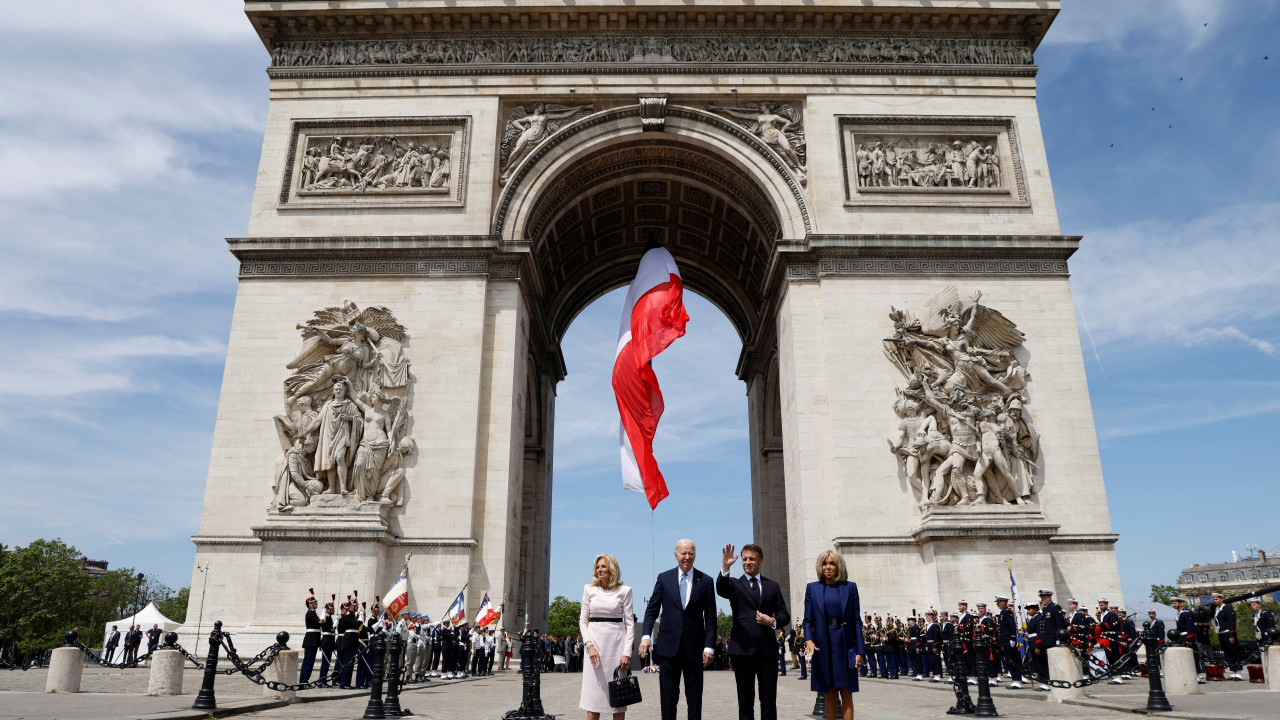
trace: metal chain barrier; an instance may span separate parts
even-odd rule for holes
[[[1109,664],[1089,654],[1083,654],[1077,646],[1069,644],[1058,647],[1067,647],[1082,667],[1097,671],[1088,673],[1082,680],[1076,681],[1055,680],[1041,676],[1036,669],[1030,655],[1023,659],[1023,673],[1035,682],[1054,688],[1064,689],[1086,687],[1109,680],[1115,673],[1115,668],[1128,668],[1131,662],[1135,671],[1139,666],[1137,660],[1137,651],[1144,639],[1141,633],[1128,650],[1117,658],[1116,662]]]
[[[39,657],[23,664],[16,664],[11,662],[0,660],[0,669],[13,671],[17,670],[24,671],[47,666],[53,649],[47,649]]]

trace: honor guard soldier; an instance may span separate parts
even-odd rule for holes
[[[1203,665],[1198,651],[1195,646],[1196,624],[1184,598],[1180,596],[1175,596],[1169,601],[1177,613],[1176,626],[1177,642],[1185,646],[1193,649],[1193,655],[1199,683],[1203,684],[1205,682]]]
[[[888,661],[889,679],[898,679],[900,668],[900,655],[902,648],[902,642],[894,620],[891,616],[886,623],[884,644],[885,648],[885,656]]]
[[[865,677],[869,674],[872,678],[876,676],[876,654],[874,650],[875,639],[873,635],[874,630],[874,626],[871,613],[866,613],[863,625],[867,652],[866,661],[860,670],[860,675]]]
[[[1122,652],[1127,654],[1137,640],[1138,634],[1134,619],[1124,607],[1118,611],[1121,619],[1122,633],[1121,646]],[[1128,662],[1123,660],[1120,670],[1124,673],[1125,677],[1131,679],[1136,671],[1136,658],[1129,658]]]
[[[907,624],[908,650],[908,656],[914,681],[921,681],[925,673],[923,661],[922,642],[922,628],[916,617],[910,616]]]
[[[342,613],[337,624],[337,634],[339,638],[339,664],[341,668],[339,676],[339,686],[345,689],[351,689],[354,666],[357,661],[359,647],[359,632],[360,624],[356,616],[356,608],[350,599],[342,607]]]
[[[321,644],[321,622],[316,610],[318,606],[318,602],[314,595],[314,589],[309,589],[309,595],[305,601],[306,612],[304,616],[305,632],[302,642],[303,656],[300,672],[300,683],[308,683],[314,667],[316,654]]]
[[[1164,622],[1157,618],[1155,608],[1149,608],[1147,612],[1148,618],[1150,625],[1149,631],[1153,637],[1157,638],[1158,644],[1162,645],[1166,640],[1166,632]]]
[[[418,648],[416,637],[418,628],[417,623],[405,613],[397,623],[397,631],[401,636],[403,643],[403,662],[401,668],[405,678],[409,680],[413,680],[413,670],[417,660]]]
[[[369,688],[372,684],[372,660],[369,656],[369,640],[372,629],[370,624],[374,621],[370,614],[367,603],[361,602],[357,630],[356,688]]]
[[[324,613],[320,620],[321,628],[321,642],[320,646],[321,660],[320,678],[327,678],[334,659],[334,654],[336,647],[335,637],[334,604],[337,595],[331,595],[331,601],[325,604]]]
[[[968,609],[968,602],[962,599],[958,603],[958,610],[959,622],[956,628],[955,636],[963,648],[963,659],[969,684],[977,685],[973,642],[976,618]]]
[[[1050,688],[1047,683],[1042,681],[1049,679],[1049,671],[1047,651],[1051,647],[1045,638],[1046,630],[1045,616],[1040,613],[1040,606],[1034,603],[1029,603],[1026,608],[1028,614],[1027,629],[1027,639],[1031,654],[1032,665],[1036,675],[1042,680],[1041,684],[1037,686],[1036,690],[1046,691]]]
[[[1253,614],[1255,637],[1261,646],[1267,646],[1273,643],[1271,634],[1276,628],[1276,620],[1273,613],[1263,607],[1261,599],[1255,597],[1249,601]]]
[[[941,671],[940,656],[942,641],[941,627],[937,621],[937,613],[931,609],[925,613],[926,624],[922,633],[924,640],[924,670],[926,675],[930,676],[930,682],[941,682]]]
[[[1022,660],[1018,637],[1018,622],[1015,612],[1009,605],[1009,597],[998,594],[995,599],[998,610],[996,620],[998,627],[998,642],[1004,657],[1006,667],[1011,677],[1012,681],[1008,689],[1022,689]]]
[[[998,641],[999,629],[997,621],[988,613],[985,602],[979,602],[975,605],[977,612],[976,619],[974,624],[975,632],[983,635],[986,643],[988,682],[989,686],[997,686],[1000,664],[998,651],[999,645]],[[976,665],[976,642],[974,648]]]
[[[1047,635],[1045,639],[1048,647],[1055,647],[1058,643],[1058,632],[1067,628],[1067,623],[1065,614],[1061,607],[1052,601],[1053,591],[1050,589],[1040,589],[1038,593],[1040,598],[1040,613],[1043,617],[1044,630]]]
[[[949,676],[955,677],[954,660],[954,643],[956,639],[956,624],[957,616],[953,614],[944,614],[941,626],[941,657],[943,666]]]
[[[1101,630],[1101,640],[1107,660],[1108,672],[1113,673],[1110,683],[1115,684],[1123,684],[1121,677],[1115,673],[1117,669],[1115,665],[1122,652],[1121,647],[1123,628],[1119,615],[1109,607],[1109,601],[1104,597],[1099,597],[1098,602],[1098,620]]]
[[[1213,592],[1212,597],[1214,605],[1214,618],[1213,622],[1216,627],[1220,645],[1224,655],[1224,660],[1231,671],[1230,679],[1236,681],[1242,681],[1243,652],[1237,638],[1237,618],[1233,607],[1225,602],[1225,597],[1221,593]]]

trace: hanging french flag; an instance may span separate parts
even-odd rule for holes
[[[486,592],[483,598],[476,615],[476,623],[478,627],[486,627],[500,618],[500,612],[493,607],[491,602]]]
[[[653,455],[652,446],[658,422],[664,410],[663,398],[650,361],[683,335],[689,318],[684,306],[682,279],[673,257],[665,248],[654,246],[644,253],[624,304],[612,380],[620,416],[619,442],[624,489],[645,493],[652,510],[670,494]]]
[[[396,619],[400,613],[407,608],[408,600],[408,586],[407,582],[408,570],[408,564],[411,554],[406,557],[405,563],[397,580],[385,595],[385,610],[392,620]]]

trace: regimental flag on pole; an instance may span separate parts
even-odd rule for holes
[[[653,455],[652,446],[658,422],[664,410],[663,398],[650,361],[685,333],[685,326],[689,319],[683,303],[683,288],[680,273],[670,252],[660,247],[651,247],[642,256],[636,276],[630,286],[623,309],[612,380],[620,416],[619,440],[624,489],[644,492],[652,509],[670,494]]]
[[[1012,571],[1011,564],[1011,559],[1006,558],[1006,563],[1009,570],[1009,574],[1011,586],[1011,596],[1017,621],[1018,641],[1021,654],[1025,657],[1027,646],[1027,639],[1026,635],[1027,617],[1025,608],[1021,600]]]
[[[476,615],[476,625],[479,627],[486,627],[500,618],[500,611],[494,609],[486,592],[483,598]]]
[[[453,626],[465,621],[465,584],[453,603],[445,613],[442,620],[450,622]]]
[[[405,563],[397,580],[384,596],[385,600],[385,610],[391,619],[395,620],[401,612],[407,608],[408,600],[408,563],[411,558],[411,553],[405,558]]]

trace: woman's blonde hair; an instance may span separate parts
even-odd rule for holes
[[[826,550],[819,554],[815,564],[817,579],[820,581],[825,581],[823,573],[823,564],[829,558],[833,560],[837,568],[836,581],[840,582],[848,580],[848,575],[845,562],[840,554],[834,550]]]
[[[621,582],[620,568],[617,560],[613,555],[607,554],[599,554],[595,558],[592,564],[592,577],[591,586],[601,587],[607,590],[611,590],[618,586]],[[602,585],[599,579],[595,574],[595,569],[601,559],[604,559],[610,572],[610,584],[606,586]]]

